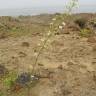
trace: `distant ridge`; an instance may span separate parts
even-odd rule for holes
[[[25,15],[23,16],[30,15],[34,15],[45,14],[49,14],[60,13],[64,12],[64,6],[59,7],[61,6],[55,7],[57,6],[53,7],[55,6],[51,7],[38,7],[34,8],[36,7],[31,8],[27,8],[17,9],[19,8],[15,9],[0,9],[0,16],[14,16]],[[80,6],[80,7],[75,9],[73,12],[78,13],[96,13],[96,6]]]

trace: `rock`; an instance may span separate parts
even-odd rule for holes
[[[4,39],[8,37],[7,35],[8,34],[4,32],[0,32],[0,39]]]
[[[39,77],[42,78],[50,78],[50,75],[54,72],[51,70],[42,68],[42,69],[39,70]]]
[[[64,66],[60,65],[59,64],[58,69],[63,69],[63,67]]]
[[[22,42],[22,46],[25,47],[29,47],[31,45],[27,42]]]
[[[19,57],[26,57],[27,55],[27,54],[23,52],[19,52]]]
[[[66,34],[70,34],[70,32],[68,31],[64,31],[61,33]]]
[[[39,63],[38,62],[38,66],[45,66],[43,64]]]
[[[88,42],[92,43],[96,43],[96,39],[93,37],[89,37],[87,41]]]
[[[8,71],[5,67],[4,65],[0,65],[0,77],[1,77],[8,73]]]

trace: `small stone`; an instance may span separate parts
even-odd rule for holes
[[[44,68],[40,69],[39,74],[41,79],[42,78],[50,78],[51,71],[50,71],[46,69],[42,69]]]
[[[22,46],[25,47],[29,47],[31,45],[27,42],[22,42]]]
[[[96,39],[93,37],[89,37],[87,41],[87,42],[92,43],[96,43]]]
[[[60,65],[59,64],[58,69],[63,69],[63,67],[64,66]]]
[[[19,52],[19,57],[26,57],[27,55],[27,54],[23,52]]]
[[[93,47],[93,51],[96,52],[96,45],[94,46]]]
[[[38,62],[38,66],[45,66],[43,64],[39,63]]]
[[[70,32],[68,31],[63,31],[62,33],[66,34],[70,34]]]
[[[70,66],[75,64],[72,62],[68,62],[67,65]]]

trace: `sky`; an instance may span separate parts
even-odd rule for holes
[[[13,8],[26,8],[39,7],[45,7],[48,6],[46,7],[55,6],[63,6],[69,1],[71,0],[0,0],[0,9]],[[94,5],[95,7],[96,3],[96,0],[79,0],[79,4],[82,5]]]

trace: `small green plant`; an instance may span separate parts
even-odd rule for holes
[[[0,92],[0,96],[3,96],[3,92]]]
[[[3,80],[4,85],[8,87],[9,88],[13,85],[15,80],[16,80],[17,76],[17,74],[13,72],[10,72],[8,75],[7,74]]]
[[[93,32],[89,29],[81,29],[80,34],[80,36],[85,37],[89,37],[92,33]]]

